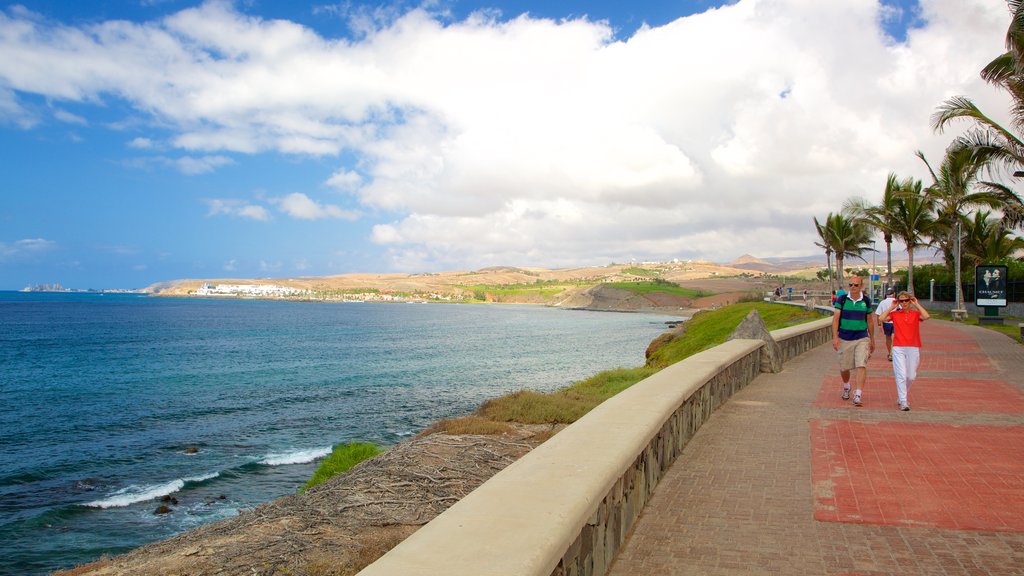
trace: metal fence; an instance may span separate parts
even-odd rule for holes
[[[951,302],[955,301],[955,284],[950,284],[946,285],[934,284],[931,294],[935,301],[944,301]],[[1016,280],[1007,281],[1007,302],[1024,302],[1024,281]],[[964,302],[973,302],[975,299],[975,283],[963,283],[963,296]],[[930,292],[927,291],[917,294],[918,298],[928,297]]]

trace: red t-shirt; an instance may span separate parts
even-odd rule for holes
[[[889,315],[889,320],[893,322],[895,332],[893,338],[893,346],[904,346],[921,347],[920,329],[921,315],[919,311],[915,309],[904,309],[902,310],[893,310]]]

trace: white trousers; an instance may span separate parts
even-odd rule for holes
[[[920,365],[920,348],[912,346],[893,346],[892,363],[897,389],[898,401],[906,403],[909,389],[916,378],[919,365]]]

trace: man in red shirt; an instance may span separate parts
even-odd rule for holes
[[[894,326],[892,357],[894,374],[896,382],[899,406],[901,411],[910,411],[907,394],[916,376],[920,361],[921,338],[919,324],[930,317],[928,313],[919,303],[917,299],[906,291],[901,291],[896,300],[879,318],[882,322],[891,321]]]

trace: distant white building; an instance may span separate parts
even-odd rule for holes
[[[205,283],[193,293],[199,296],[218,296],[251,297],[268,298],[294,296],[306,293],[306,291],[288,287],[273,285],[241,284],[213,284]]]

